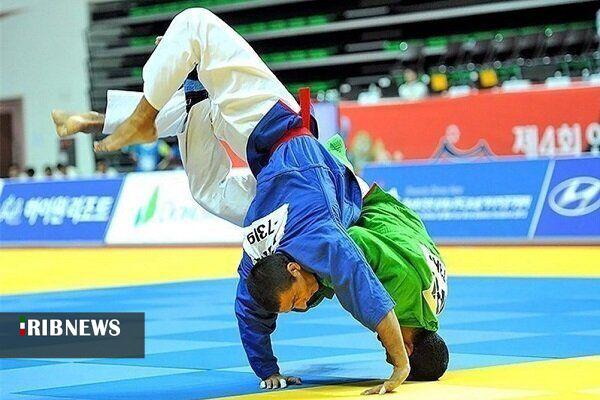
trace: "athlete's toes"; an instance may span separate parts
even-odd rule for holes
[[[68,135],[68,133],[66,125],[66,121],[67,115],[64,111],[60,110],[52,110],[51,114],[53,121],[55,125],[57,136],[62,137]]]

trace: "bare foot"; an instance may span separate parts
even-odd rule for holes
[[[63,110],[53,110],[51,114],[54,122],[57,134],[61,138],[73,135],[79,132],[88,133],[101,133],[104,122],[104,115],[92,111],[80,114],[70,113]]]
[[[157,140],[157,132],[153,122],[153,120],[141,121],[139,119],[130,117],[117,128],[114,133],[108,136],[104,139],[100,141],[94,142],[94,152],[107,152],[116,151],[124,147],[137,144],[151,143]]]
[[[154,122],[159,111],[154,109],[143,96],[132,115],[116,128],[114,132],[103,140],[94,143],[94,152],[109,152],[118,150],[126,146],[136,144],[151,143],[157,140],[158,136]]]

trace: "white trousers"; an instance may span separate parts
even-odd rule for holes
[[[188,116],[186,112],[185,94],[180,89],[160,110],[155,121],[159,137],[177,136],[183,165],[187,175],[192,195],[198,204],[211,213],[239,226],[243,226],[243,220],[256,191],[256,181],[249,169],[243,168],[232,170],[230,158],[222,144],[213,132],[211,117],[211,105],[208,99],[202,101],[191,108]],[[110,90],[107,94],[107,106],[103,133],[110,134],[130,116],[144,93]]]
[[[264,63],[248,43],[230,27],[210,11],[199,8],[191,8],[182,12],[174,18],[159,44],[143,68],[144,96],[153,107],[160,110],[168,103],[191,71],[196,68],[199,80],[207,91],[211,102],[211,115],[215,134],[218,139],[225,141],[240,158],[246,160],[246,147],[248,138],[258,123],[277,101],[282,101],[295,112],[299,112],[300,108],[295,99]]]

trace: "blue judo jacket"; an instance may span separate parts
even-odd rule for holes
[[[362,203],[360,188],[352,172],[334,158],[313,136],[300,136],[281,144],[260,167],[257,176],[257,194],[250,207],[245,220],[244,254],[238,269],[240,277],[235,307],[242,342],[253,370],[262,380],[279,371],[276,358],[273,354],[270,337],[275,328],[277,314],[267,312],[254,302],[247,290],[246,279],[255,261],[261,257],[276,251],[285,253],[322,280],[331,284],[342,306],[367,328],[374,330],[379,323],[394,306],[393,301],[378,280],[359,249],[346,233],[346,229],[358,219]]]

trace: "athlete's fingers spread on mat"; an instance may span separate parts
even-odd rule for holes
[[[362,392],[362,395],[369,395],[378,394],[382,395],[383,394],[392,392],[397,386],[400,386],[396,383],[391,381],[387,381],[382,384],[381,384],[369,389]]]
[[[277,389],[281,387],[285,387],[285,380],[277,377],[270,377],[263,381],[262,381],[260,386],[262,389],[266,389],[268,390],[273,389]],[[280,386],[283,382],[284,386]]]
[[[288,385],[301,385],[302,383],[302,382],[301,378],[297,377],[293,377],[291,375],[289,378],[288,376],[286,380]]]
[[[381,384],[366,390],[361,393],[362,395],[366,395],[381,394],[386,393],[386,389],[384,385],[385,384]]]
[[[260,389],[275,389],[284,388],[290,385],[301,385],[301,379],[296,377],[287,377],[280,374],[275,374],[260,382]]]
[[[376,386],[367,390],[366,390],[361,394],[365,395],[378,394],[383,394],[391,392],[403,383],[409,375],[410,371],[409,367],[400,368],[398,367],[394,367],[391,377],[382,384]]]

